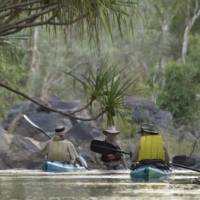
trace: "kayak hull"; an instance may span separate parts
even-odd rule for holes
[[[73,165],[74,164],[67,164],[60,162],[55,161],[53,162],[49,161],[45,161],[45,162],[42,168],[44,170],[42,171],[51,172],[74,172],[78,171],[85,170],[85,168],[77,164]]]
[[[168,178],[171,174],[171,170],[164,170],[157,168],[153,166],[150,166],[146,165],[148,166],[143,166],[133,170],[131,170],[130,175],[132,179],[137,180],[142,180],[146,181],[153,180],[158,180]]]

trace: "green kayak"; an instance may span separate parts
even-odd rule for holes
[[[130,175],[133,180],[142,180],[146,181],[157,180],[168,178],[171,175],[172,171],[168,169],[167,170],[165,169],[160,169],[153,166],[147,165],[143,166],[142,166],[133,170],[131,170]]]

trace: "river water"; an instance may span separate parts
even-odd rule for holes
[[[30,170],[2,170],[0,173],[0,200],[74,200],[95,200],[99,199],[104,200],[153,200],[157,199],[162,200],[189,200],[200,199],[200,183],[195,181],[199,174],[189,171],[174,171],[172,176],[167,180],[160,182],[135,182],[130,179],[129,171],[101,171],[93,170],[85,172],[69,173],[45,173],[40,171]]]

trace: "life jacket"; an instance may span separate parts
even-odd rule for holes
[[[140,140],[140,148],[139,152],[138,161],[147,160],[160,160],[165,161],[165,158],[164,143],[161,135],[144,135],[146,136],[142,136]]]

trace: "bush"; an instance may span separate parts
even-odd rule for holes
[[[189,122],[194,119],[198,109],[196,108],[200,105],[199,104],[196,98],[197,90],[197,85],[195,79],[196,76],[198,71],[196,67],[194,65],[190,64],[185,64],[185,65],[177,63],[170,63],[166,68],[166,72],[165,77],[166,82],[163,90],[158,98],[158,102],[161,107],[162,108],[171,112],[176,122],[182,123],[186,123]]]

